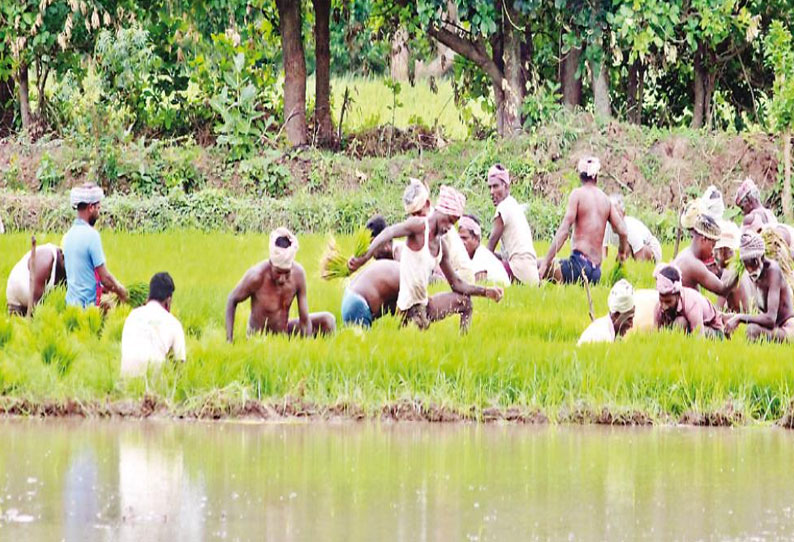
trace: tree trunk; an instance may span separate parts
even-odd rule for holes
[[[334,147],[334,134],[330,103],[330,32],[329,27],[331,0],[313,0],[315,15],[315,49],[316,61],[315,84],[315,121],[317,133],[317,144],[322,147]]]
[[[518,15],[507,2],[505,9],[510,18],[506,17],[503,25],[504,45],[503,54],[504,76],[502,83],[505,98],[502,102],[502,109],[496,113],[501,114],[503,119],[503,130],[501,135],[509,137],[516,135],[522,130],[521,117],[521,109],[525,95],[525,88],[523,84],[523,76],[521,64],[521,50],[522,32],[513,25],[518,22]]]
[[[20,114],[23,130],[27,132],[32,128],[32,118],[29,99],[29,90],[28,69],[27,65],[23,63],[20,66],[17,73],[17,83],[19,99]]]
[[[783,133],[784,141],[784,180],[781,197],[782,201],[782,208],[784,216],[787,222],[791,222],[792,218],[792,198],[791,175],[791,131],[787,131]]]
[[[561,57],[560,75],[562,90],[562,99],[563,103],[567,108],[572,109],[582,104],[582,82],[581,77],[577,77],[577,71],[580,65],[582,52],[582,48],[572,48],[568,53]]]
[[[292,146],[307,145],[306,104],[306,67],[301,32],[301,0],[276,0],[276,4],[279,15],[279,25],[283,55],[283,61],[285,74],[284,93],[284,110],[287,138]]]
[[[592,88],[593,92],[594,108],[597,115],[604,118],[611,118],[611,101],[609,91],[609,78],[607,60],[605,54],[600,62],[591,62],[590,64],[592,79]]]
[[[708,71],[705,62],[705,52],[706,46],[701,42],[699,42],[694,57],[694,89],[693,116],[691,124],[691,128],[698,129],[703,127],[706,116],[706,83],[708,76]]]
[[[399,81],[406,81],[409,77],[409,51],[407,45],[408,35],[406,29],[400,26],[396,31],[391,41],[390,66],[390,71],[392,79]]]
[[[14,96],[16,88],[14,79],[10,77],[5,81],[0,81],[0,137],[3,137],[11,133],[13,128],[14,110],[15,101]]]
[[[642,121],[642,109],[643,99],[644,77],[645,69],[641,59],[636,59],[629,67],[628,72],[627,95],[627,118],[629,122],[639,125]]]

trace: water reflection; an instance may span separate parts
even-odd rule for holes
[[[0,449],[0,540],[308,540],[562,540],[794,540],[794,491],[788,474],[794,454],[794,433],[769,428],[740,430],[555,428],[401,425],[288,425],[137,422],[4,421],[0,428],[7,441]]]

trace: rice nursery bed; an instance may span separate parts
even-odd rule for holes
[[[456,317],[433,326],[428,332],[400,328],[397,318],[383,318],[369,331],[346,327],[327,338],[245,337],[248,305],[238,307],[234,345],[226,344],[223,319],[226,297],[247,268],[266,256],[267,236],[218,234],[179,231],[160,234],[102,233],[110,270],[126,284],[147,280],[155,271],[170,271],[176,283],[173,310],[188,334],[188,361],[127,381],[120,379],[120,338],[128,307],[113,309],[104,320],[97,309],[82,311],[64,307],[64,291],[52,292],[31,321],[0,315],[0,411],[6,414],[87,415],[280,418],[285,416],[489,421],[602,423],[619,424],[678,423],[717,425],[776,422],[791,427],[789,409],[794,381],[790,346],[748,344],[740,332],[732,341],[715,342],[673,333],[637,334],[613,345],[574,346],[579,335],[589,321],[585,293],[580,287],[509,288],[500,305],[477,298],[471,333],[460,336]],[[303,236],[298,258],[309,274],[309,310],[330,310],[338,317],[344,282],[320,280],[319,262],[327,237]],[[29,245],[27,234],[0,235],[0,276],[3,286],[11,268]],[[652,287],[652,265],[629,262],[626,271],[635,287]],[[607,285],[592,289],[597,314],[606,312]],[[60,242],[61,234],[41,235],[38,242]],[[343,250],[352,250],[352,238],[338,238]],[[0,301],[5,308],[5,287],[1,288]]]

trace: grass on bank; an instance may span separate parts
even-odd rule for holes
[[[313,340],[266,337],[244,338],[249,307],[238,307],[234,345],[225,343],[223,323],[225,298],[248,267],[266,256],[266,235],[209,234],[181,231],[144,235],[102,233],[110,270],[125,283],[144,281],[157,271],[170,271],[176,282],[174,312],[188,332],[188,363],[148,376],[149,390],[171,403],[177,411],[205,398],[277,400],[292,395],[323,405],[356,404],[371,414],[387,404],[409,398],[467,413],[470,407],[517,407],[543,410],[549,417],[582,406],[642,411],[657,419],[677,418],[687,411],[711,412],[730,405],[748,419],[769,421],[780,418],[791,400],[794,381],[790,346],[748,344],[741,335],[729,342],[712,342],[669,333],[635,336],[616,344],[575,348],[577,337],[588,323],[586,298],[580,287],[509,288],[500,305],[476,298],[473,324],[469,335],[460,337],[456,318],[440,323],[424,334],[412,328],[401,329],[395,317],[382,319],[368,332],[346,327],[331,337]],[[63,292],[55,291],[38,311],[32,322],[0,315],[0,389],[3,395],[39,401],[47,399],[112,400],[143,397],[147,385],[143,379],[120,381],[120,336],[128,307],[113,310],[104,322],[95,309],[84,312],[64,307]],[[309,276],[309,309],[331,311],[338,317],[344,283],[321,281],[318,263],[327,238],[320,236],[304,236],[298,256]],[[3,285],[11,268],[26,249],[29,237],[19,234],[0,236],[0,281]],[[637,287],[651,287],[651,264],[628,263],[627,276]],[[606,312],[607,286],[592,289],[597,314]],[[61,234],[39,236],[40,243],[60,241]],[[5,306],[5,289],[0,290],[0,303]]]

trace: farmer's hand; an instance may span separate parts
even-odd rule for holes
[[[502,299],[504,294],[504,289],[497,287],[486,288],[486,297],[498,303]]]
[[[545,279],[547,276],[549,269],[550,264],[549,264],[548,260],[544,258],[540,263],[539,268],[539,276],[541,280]]]
[[[728,335],[732,334],[736,330],[738,326],[741,322],[739,315],[731,317],[726,323],[725,326],[725,334]]]
[[[129,295],[127,290],[126,289],[123,285],[119,284],[118,288],[116,293],[122,303],[127,303],[129,299]]]
[[[366,261],[363,257],[357,257],[353,256],[348,261],[348,267],[351,272],[357,271]]]

